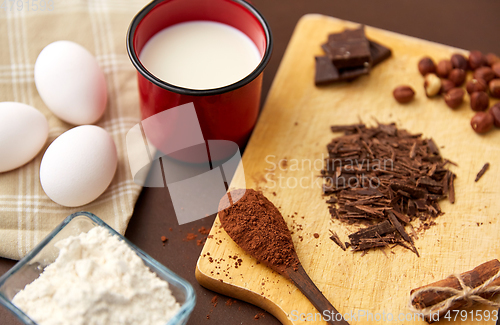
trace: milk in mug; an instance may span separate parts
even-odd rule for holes
[[[210,21],[190,21],[170,26],[155,34],[146,44],[140,54],[140,61],[147,70],[158,78],[170,84],[184,88],[199,90],[213,89],[223,87],[235,83],[249,75],[260,63],[262,56],[256,46],[248,36],[239,30],[226,24]]]

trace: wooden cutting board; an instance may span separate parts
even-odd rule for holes
[[[298,23],[273,84],[260,118],[243,157],[243,167],[238,170],[230,187],[235,188],[245,187],[259,189],[280,209],[290,229],[298,255],[306,271],[318,287],[341,313],[356,316],[355,324],[375,323],[376,318],[391,314],[396,324],[400,314],[410,313],[407,307],[410,289],[442,279],[453,273],[461,273],[493,258],[500,258],[500,198],[500,129],[482,136],[475,134],[469,125],[473,114],[468,100],[455,112],[448,108],[441,97],[428,99],[423,92],[423,79],[417,69],[417,63],[422,56],[429,55],[437,61],[448,57],[455,52],[467,53],[462,50],[369,27],[365,30],[369,38],[388,46],[393,50],[393,57],[373,69],[371,73],[352,82],[318,88],[314,86],[314,56],[323,54],[320,46],[331,32],[337,32],[356,24],[312,13],[303,17]],[[326,154],[326,145],[335,135],[329,131],[329,125],[355,123],[361,120],[373,124],[375,119],[381,122],[396,122],[398,127],[433,138],[441,148],[441,155],[459,164],[452,169],[456,174],[456,203],[440,202],[445,214],[435,220],[437,225],[419,234],[416,242],[421,258],[401,247],[372,251],[364,255],[342,250],[329,239],[329,229],[335,230],[343,241],[356,228],[331,219],[321,192],[321,180],[317,178]],[[314,307],[291,283],[245,254],[225,233],[217,218],[198,261],[196,275],[200,284],[214,291],[253,303],[272,313],[284,324],[325,324],[320,321],[294,321],[300,313],[316,313]],[[410,84],[417,92],[415,100],[407,105],[398,104],[392,97],[392,89],[401,84]],[[474,177],[486,161],[491,163],[490,169],[477,184]],[[467,323],[481,324],[469,313]],[[479,314],[483,315],[488,308],[479,306]],[[405,321],[404,323],[422,324],[424,321]]]

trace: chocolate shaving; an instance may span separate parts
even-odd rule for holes
[[[348,236],[351,242],[351,245],[355,246],[359,244],[364,241],[369,241],[369,239],[377,238],[378,237],[389,233],[393,233],[395,229],[388,220],[379,223],[375,225],[365,228],[361,229],[358,231]]]
[[[440,156],[439,155],[439,149],[433,140],[434,139],[430,139],[427,141],[428,145],[428,146],[432,154]]]
[[[485,173],[489,168],[490,164],[489,163],[485,163],[485,164],[481,169],[477,175],[475,179],[475,182],[478,182],[480,179]]]
[[[451,162],[442,158],[437,145],[432,139],[423,139],[421,134],[411,134],[405,130],[399,129],[393,124],[379,124],[375,127],[368,127],[364,124],[336,125],[331,127],[332,132],[344,132],[343,136],[334,138],[327,146],[328,154],[321,176],[324,180],[323,193],[331,197],[326,201],[331,217],[353,224],[372,224],[349,235],[351,247],[355,251],[392,245],[398,245],[408,248],[418,255],[413,238],[409,236],[405,229],[405,225],[411,225],[412,220],[419,219],[425,226],[418,229],[425,229],[436,223],[432,220],[442,214],[438,201],[448,197],[453,204],[455,200],[454,178],[457,176],[445,167]]]
[[[339,246],[342,250],[346,251],[347,248],[346,248],[345,244],[341,241],[336,232],[334,232],[330,230],[331,236],[329,238]]]
[[[414,245],[414,241],[413,240],[408,234],[405,230],[403,226],[400,224],[395,215],[391,210],[388,215],[389,219],[393,225],[403,238],[406,241],[410,244],[412,249],[411,249],[419,258],[420,256],[418,252],[418,251]]]
[[[450,172],[449,181],[449,200],[451,204],[455,203],[455,193],[454,184],[454,180],[456,176],[455,174],[451,173]]]

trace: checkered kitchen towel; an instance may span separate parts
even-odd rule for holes
[[[141,188],[133,182],[127,158],[125,135],[140,120],[136,74],[126,52],[126,32],[133,17],[148,1],[140,0],[0,0],[0,101],[15,101],[34,106],[46,116],[50,126],[49,137],[46,146],[36,158],[28,164],[13,171],[0,174],[0,256],[15,259],[23,257],[56,226],[67,216],[76,211],[91,211],[123,235],[126,229]],[[95,55],[106,76],[108,91],[108,104],[104,117],[97,123],[111,134],[117,146],[119,162],[115,176],[110,186],[99,199],[85,206],[74,208],[66,208],[55,203],[46,196],[39,182],[39,167],[46,148],[55,138],[72,127],[55,117],[44,104],[37,92],[33,76],[34,64],[39,53],[46,45],[58,40],[71,40],[83,46]]]

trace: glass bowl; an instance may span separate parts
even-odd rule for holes
[[[58,226],[39,244],[5,274],[0,277],[0,303],[15,315],[22,323],[30,325],[38,325],[30,317],[12,303],[13,297],[27,285],[35,280],[43,271],[45,267],[54,262],[60,251],[53,245],[57,242],[70,236],[77,236],[83,232],[87,232],[94,227],[101,226],[107,229],[111,234],[116,236],[130,247],[143,261],[146,266],[160,278],[169,283],[169,287],[180,306],[180,309],[176,315],[168,321],[166,325],[185,325],[195,305],[196,299],[192,286],[185,280],[181,278],[163,265],[138,248],[92,213],[86,212],[78,212],[69,216]]]

